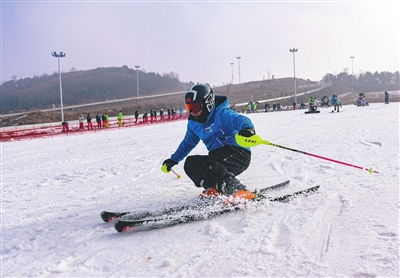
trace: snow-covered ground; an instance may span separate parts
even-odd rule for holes
[[[174,151],[184,134],[186,125],[185,121],[103,132],[6,143],[1,144],[2,187],[1,192],[1,250],[2,254],[1,277],[96,277],[139,276],[143,277],[272,276],[351,276],[356,277],[399,276],[399,102],[386,105],[379,103],[366,107],[344,106],[341,113],[332,113],[327,109],[321,109],[321,113],[307,115],[302,111],[263,113],[249,115],[256,127],[256,132],[271,142],[377,170],[381,174],[375,174],[274,147],[260,146],[253,148],[252,164],[239,178],[252,190],[288,179],[292,181],[288,188],[270,193],[277,196],[317,184],[321,185],[320,192],[288,203],[268,203],[265,207],[255,208],[202,221],[147,232],[117,234],[112,225],[103,223],[99,215],[102,210],[137,210],[162,208],[188,202],[201,193],[184,174],[183,163],[173,168],[184,177],[180,179],[160,171],[161,162]],[[191,154],[205,154],[205,148],[200,144]]]

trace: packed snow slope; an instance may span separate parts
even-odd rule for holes
[[[305,114],[301,111],[249,114],[259,135],[274,143],[365,167],[371,167],[381,173],[375,174],[282,149],[263,145],[252,148],[252,161],[249,169],[238,178],[252,190],[289,179],[292,183],[287,188],[272,192],[270,196],[278,196],[314,185],[321,185],[320,192],[285,203],[268,203],[264,206],[221,216],[208,220],[151,231],[135,233],[116,233],[111,224],[102,223],[99,215],[102,210],[152,210],[189,202],[201,193],[184,174],[182,162],[174,168],[183,177],[177,180],[173,174],[165,174],[160,171],[161,163],[175,150],[185,133],[186,121],[78,135],[2,143],[1,233],[2,277],[115,277],[134,276],[147,277],[270,276],[313,276],[394,277],[399,275],[399,102],[386,105],[379,103],[366,107],[344,106],[340,113],[331,113],[331,109],[322,109],[320,114]],[[206,154],[204,146],[200,143],[191,154]]]

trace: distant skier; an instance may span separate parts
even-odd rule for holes
[[[314,98],[312,97],[310,97],[308,101],[309,106],[309,110],[313,110],[312,109],[314,106]]]
[[[317,106],[317,102],[316,98],[312,97],[310,97],[309,101],[308,99],[309,110],[305,112],[305,114],[309,114],[320,113],[320,111],[318,111]]]
[[[171,118],[171,109],[169,108],[168,107],[167,112],[168,118],[166,119],[170,120]]]
[[[106,124],[106,128],[109,128],[109,116],[107,112],[105,114]]]
[[[252,103],[250,102],[249,101],[246,107],[246,113],[251,113]]]
[[[81,113],[78,119],[79,121],[79,130],[84,130],[84,117]]]
[[[100,129],[102,127],[101,124],[101,117],[99,113],[97,113],[95,117],[96,119],[97,124],[97,128]]]
[[[247,169],[250,163],[251,157],[250,149],[241,147],[236,142],[235,137],[236,133],[245,137],[249,137],[255,134],[254,127],[250,119],[229,109],[229,102],[225,96],[215,96],[213,90],[207,85],[197,84],[190,88],[185,94],[186,111],[189,113],[186,135],[173,155],[164,161],[161,168],[163,172],[170,172],[171,168],[186,157],[198,143],[201,139],[209,151],[208,155],[194,155],[187,157],[184,166],[185,173],[187,174],[197,187],[202,187],[205,189],[201,196],[212,196],[221,194],[230,195],[241,198],[252,199],[256,197],[254,194],[246,190],[244,185],[238,180],[235,177]]]
[[[177,119],[176,118],[176,111],[174,107],[172,107],[171,110],[171,115],[173,120]]]
[[[106,128],[107,126],[107,120],[106,113],[103,113],[101,117],[102,125],[103,128]]]
[[[92,119],[92,118],[89,112],[87,115],[87,119],[86,117],[87,121],[87,128],[93,129],[92,122],[91,123]]]
[[[387,91],[386,92],[385,90],[384,95],[385,104],[389,104],[389,95]]]
[[[336,111],[339,112],[339,107],[341,104],[341,102],[337,96],[338,95],[333,94],[335,95],[332,95],[331,100],[331,104],[334,106],[334,110],[331,111],[334,112]]]
[[[139,113],[137,109],[134,114],[135,118],[135,124],[137,124],[139,115]]]
[[[257,110],[258,102],[254,101],[253,100],[252,112],[257,112]]]
[[[329,97],[327,96],[323,96],[321,100],[321,106],[324,107],[329,107]]]
[[[150,109],[150,123],[154,122],[153,121],[154,116],[154,112],[153,109]]]
[[[157,116],[157,110],[155,109],[153,109],[154,122],[155,120],[157,122],[158,121]]]
[[[117,116],[118,127],[119,126],[120,128],[123,124],[123,116],[122,111],[120,111]]]
[[[62,132],[68,132],[69,130],[69,125],[67,121],[63,121],[65,122],[62,122],[62,128],[63,128]]]

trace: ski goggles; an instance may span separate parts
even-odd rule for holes
[[[189,102],[191,103],[186,103],[186,110],[191,114],[194,116],[199,116],[201,113],[203,108],[201,104],[202,103],[194,102]]]

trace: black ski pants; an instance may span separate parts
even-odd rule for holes
[[[202,187],[206,189],[215,187],[220,193],[229,193],[234,189],[245,188],[235,177],[247,169],[251,160],[251,152],[245,149],[230,145],[228,145],[212,151],[207,155],[196,155],[187,157],[184,166],[185,173],[187,174],[197,187]]]

